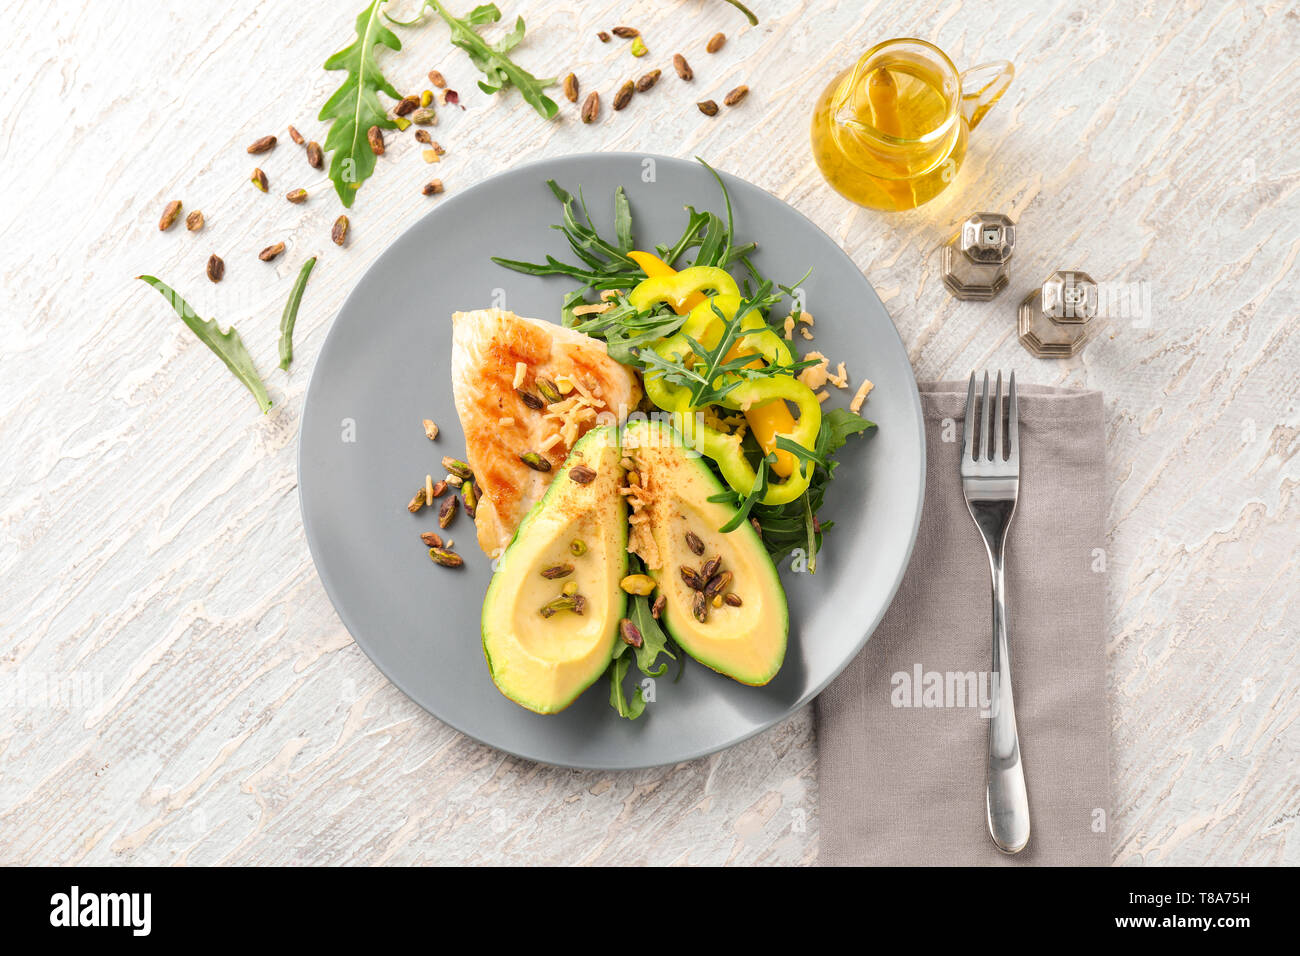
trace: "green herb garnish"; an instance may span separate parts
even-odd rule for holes
[[[279,346],[280,362],[279,367],[283,370],[287,370],[292,362],[292,337],[298,311],[308,278],[316,262],[316,258],[312,257],[303,263],[281,317]]]
[[[558,105],[544,94],[544,89],[556,83],[555,78],[540,79],[514,63],[508,54],[525,38],[524,18],[518,17],[511,31],[495,44],[488,44],[477,31],[477,27],[499,21],[503,15],[494,3],[480,4],[462,18],[457,17],[437,0],[425,0],[425,6],[438,14],[451,28],[451,42],[466,52],[473,63],[485,76],[477,84],[485,93],[493,94],[508,86],[516,87],[524,99],[545,119],[552,119],[558,112]],[[406,27],[411,24],[392,21]]]
[[[398,125],[389,118],[377,95],[380,91],[398,101],[402,98],[378,69],[373,48],[379,43],[395,51],[401,50],[401,41],[380,20],[380,9],[388,0],[374,0],[355,20],[356,41],[329,57],[323,65],[326,71],[347,70],[347,77],[322,108],[318,119],[332,122],[324,144],[324,149],[333,151],[329,175],[344,206],[350,207],[362,182],[373,173],[377,159],[367,140],[368,131],[373,125],[388,130]]]
[[[262,412],[266,412],[273,406],[268,393],[250,355],[233,326],[223,333],[214,319],[202,320],[192,307],[176,292],[160,280],[150,275],[142,275],[137,277],[159,291],[168,301],[181,319],[223,362],[237,378],[253,394]]]
[[[655,678],[665,675],[669,662],[657,663],[660,655],[678,659],[670,648],[670,640],[652,614],[649,597],[644,595],[629,595],[627,616],[638,629],[642,637],[642,646],[633,650],[638,670],[645,676]],[[645,708],[641,687],[637,686],[630,700],[623,691],[623,680],[629,669],[633,656],[624,654],[630,646],[620,640],[616,646],[609,670],[611,681],[610,704],[620,715],[631,720],[639,717]],[[645,566],[637,555],[629,554],[628,574],[645,574]]]

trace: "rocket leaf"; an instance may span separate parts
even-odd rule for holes
[[[328,71],[347,70],[347,77],[322,108],[318,119],[332,122],[324,144],[325,150],[333,152],[329,175],[344,206],[350,207],[360,186],[374,171],[376,158],[368,143],[367,132],[372,125],[388,130],[397,127],[380,102],[377,93],[382,92],[397,101],[402,97],[383,76],[375,60],[375,45],[381,44],[395,51],[401,50],[401,41],[381,21],[380,12],[387,0],[374,0],[357,18],[355,24],[357,38],[352,44],[330,56],[323,66]]]
[[[233,326],[223,333],[215,320],[203,320],[181,296],[159,279],[148,275],[142,275],[137,277],[159,291],[169,302],[182,320],[226,365],[239,381],[243,383],[255,397],[262,412],[266,412],[273,406],[268,393],[251,357]]]
[[[485,93],[492,94],[507,86],[515,86],[525,100],[545,119],[552,119],[558,111],[557,104],[544,94],[544,89],[555,82],[554,78],[539,79],[513,62],[508,53],[524,39],[525,27],[522,17],[517,18],[513,30],[494,45],[487,43],[476,30],[477,26],[498,21],[501,17],[500,11],[493,2],[476,6],[465,18],[458,18],[437,0],[426,0],[427,7],[434,10],[451,28],[451,42],[466,52],[473,63],[485,75],[478,85]]]

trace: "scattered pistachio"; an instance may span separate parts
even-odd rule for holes
[[[441,461],[442,466],[450,473],[464,480],[470,480],[474,477],[472,470],[466,462],[456,459],[450,456],[444,456]]]
[[[617,26],[611,30],[613,35],[623,39],[630,39],[639,36],[639,29],[627,26]]]
[[[305,140],[301,133],[292,125],[288,125],[288,132],[293,142],[298,145],[304,145]]]
[[[323,167],[323,151],[319,143],[315,141],[310,141],[306,147],[306,154],[309,164],[314,168],[319,169]]]
[[[266,174],[259,168],[255,168],[250,176],[250,180],[254,186],[264,193],[268,191],[268,180]]]
[[[588,466],[580,464],[570,469],[569,474],[570,479],[575,482],[581,484],[588,484],[597,477],[597,472]]]
[[[562,588],[561,594],[568,596],[577,595],[578,585],[576,581],[568,581]]]
[[[277,140],[274,135],[269,135],[259,138],[247,147],[247,154],[258,154],[267,152],[275,147]]]
[[[417,125],[424,126],[433,125],[437,125],[437,116],[435,110],[430,107],[427,107],[416,110],[411,116],[411,121]]]
[[[444,185],[440,179],[434,179],[424,185],[422,189],[422,194],[426,196],[435,195],[444,192]]]
[[[743,603],[742,599],[735,592],[729,592],[724,597],[724,602],[728,605],[734,607],[740,607]]]
[[[432,142],[431,136],[427,130],[420,129],[415,132],[415,139],[419,142],[426,145],[430,145]],[[425,159],[428,160],[427,154]]]
[[[588,549],[586,544],[580,539],[574,539],[570,544],[570,552],[575,556],[581,556],[585,554]]]
[[[630,102],[635,90],[635,85],[633,81],[629,80],[624,83],[619,89],[613,98],[612,107],[614,111],[620,111],[626,107]]]
[[[538,377],[535,382],[536,387],[547,403],[554,403],[560,401],[562,396],[558,387],[553,381],[545,377]]]
[[[443,547],[443,539],[435,532],[429,531],[421,534],[420,538],[425,545],[431,547]]]
[[[585,124],[589,124],[593,122],[598,118],[600,110],[600,100],[598,92],[592,91],[586,99],[580,113],[581,121]]]
[[[385,147],[382,130],[375,124],[367,130],[367,141],[372,152],[377,156],[385,154]]]
[[[685,534],[685,539],[688,546],[692,553],[698,556],[702,556],[704,552],[705,548],[704,542],[693,532],[688,530]]]
[[[548,472],[552,470],[551,462],[538,453],[530,451],[519,455],[519,460],[529,467],[537,471],[544,472]]]
[[[415,514],[429,503],[425,486],[422,485],[407,506],[408,511]]]
[[[435,88],[442,89],[446,87],[446,82],[442,74],[437,70],[431,70],[428,74],[428,78],[430,82]]]
[[[762,528],[761,524],[757,518],[751,518],[750,521],[751,525],[754,529],[757,534],[762,535]]]
[[[535,410],[540,410],[544,408],[545,404],[541,398],[519,387],[515,392],[522,402],[529,408]]]
[[[630,51],[634,57],[641,57],[647,54],[648,50],[641,36],[634,38],[630,48]]]
[[[706,584],[717,574],[721,566],[721,556],[715,556],[704,563],[700,572],[701,580]]]
[[[422,158],[427,163],[439,162],[440,158],[438,152],[434,149],[430,148],[422,151]]]
[[[571,72],[564,78],[563,85],[563,91],[567,100],[572,103],[576,103],[579,95],[579,84],[575,74]]]
[[[192,232],[201,230],[205,224],[205,219],[203,214],[200,210],[195,210],[186,217],[186,226],[187,230]]]
[[[432,90],[426,89],[420,95],[419,103],[421,107],[428,107],[433,102],[434,94]]]
[[[722,49],[726,41],[726,37],[724,33],[718,32],[709,39],[706,45],[706,52],[713,54]]]
[[[417,96],[413,95],[407,95],[401,99],[394,109],[395,116],[404,117],[411,113],[419,107],[419,100]]]
[[[444,105],[455,105],[460,106],[463,111],[464,107],[459,102],[459,95],[457,91],[451,89],[447,89],[441,93],[441,103]]]
[[[172,200],[167,204],[159,221],[158,227],[160,231],[167,231],[175,224],[182,208],[182,202],[178,200]]]
[[[540,571],[541,577],[551,580],[561,578],[573,573],[574,567],[572,564],[562,563],[555,565],[546,567]]]
[[[459,488],[463,485],[464,479],[452,474],[448,474],[443,481],[444,484],[452,487]]]
[[[220,282],[224,276],[225,269],[224,262],[219,256],[213,254],[208,258],[206,269],[207,277],[214,283]]]
[[[688,82],[693,80],[693,71],[684,56],[679,53],[674,55],[673,60],[674,67],[679,77],[683,80]]]
[[[285,243],[281,242],[277,242],[263,249],[259,254],[260,261],[268,262],[273,260],[285,250]]]
[[[728,92],[724,99],[724,104],[729,107],[737,105],[745,98],[749,91],[748,85],[741,85]]]
[[[441,566],[452,568],[461,567],[463,564],[463,558],[454,552],[444,548],[432,547],[429,551],[430,556],[433,561]]]
[[[653,87],[657,82],[661,75],[661,70],[656,69],[645,74],[638,79],[635,84],[635,88],[638,93],[644,93]]]
[[[296,204],[300,204],[306,201],[308,197],[307,191],[302,188],[297,188],[286,194],[286,199],[291,203]]]
[[[651,614],[654,619],[659,619],[666,605],[666,595],[661,593],[655,600],[651,607]]]
[[[438,498],[444,494],[448,485],[445,480],[440,480],[433,483],[432,492],[432,498]]]
[[[656,587],[654,579],[644,574],[631,574],[622,578],[620,586],[626,593],[643,596],[651,594]]]
[[[458,505],[459,499],[453,495],[446,498],[439,508],[438,521],[440,528],[445,529],[449,526],[456,516],[458,509]]]
[[[598,31],[597,34],[598,39],[603,43],[608,43],[610,39],[610,34],[605,31]]]
[[[701,623],[705,623],[707,619],[708,609],[708,603],[705,595],[701,592],[696,592],[694,596],[692,608],[693,616]]]
[[[624,618],[621,621],[619,626],[621,638],[625,643],[634,648],[640,648],[643,644],[643,638],[639,629],[630,619]]]
[[[404,117],[398,116],[393,117],[393,121],[399,132],[405,131],[411,124],[410,120]]]
[[[478,499],[478,495],[474,483],[467,481],[462,485],[462,494],[463,502],[466,514],[471,518],[475,518]]]
[[[711,100],[706,100],[697,103],[697,106],[701,112],[708,116],[714,116],[718,113],[719,109],[715,101]]]
[[[349,218],[345,215],[340,215],[333,225],[331,232],[331,239],[336,245],[341,246],[345,243],[349,230]]]
[[[707,579],[701,579],[699,572],[687,565],[682,565],[679,569],[681,577],[687,586],[697,591],[702,591],[707,582]]]
[[[440,431],[438,426],[432,419],[424,419],[422,422],[423,428],[427,438],[435,441]]]

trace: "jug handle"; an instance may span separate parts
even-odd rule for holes
[[[1005,59],[975,66],[961,73],[961,110],[970,130],[974,130],[1005,92],[1015,75],[1014,65]]]

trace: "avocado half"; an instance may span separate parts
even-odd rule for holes
[[[775,567],[754,527],[746,520],[727,534],[719,531],[735,514],[733,506],[707,500],[725,490],[702,457],[687,447],[681,434],[662,421],[634,421],[623,427],[623,454],[633,459],[643,491],[640,495],[659,558],[658,567],[649,570],[666,602],[661,621],[677,643],[696,661],[741,683],[756,686],[767,684],[782,667],[787,645],[789,615],[785,593]],[[706,601],[702,622],[694,610],[698,591],[684,580],[683,566],[698,573],[711,559],[720,559],[717,574],[732,573],[720,595],[733,594],[741,605]],[[696,554],[688,541],[688,532],[703,542],[703,554]]]
[[[603,674],[612,659],[619,623],[626,613],[626,596],[619,583],[627,571],[627,509],[619,489],[621,477],[618,429],[608,427],[592,429],[578,441],[542,498],[527,515],[498,563],[485,597],[482,615],[482,642],[491,677],[504,696],[541,715],[562,711]],[[575,583],[583,604],[580,612],[566,608],[544,616],[542,608],[562,597],[565,584]],[[571,472],[580,465],[596,473],[586,484],[572,479]],[[543,575],[543,570],[554,569],[572,568],[560,577]]]

